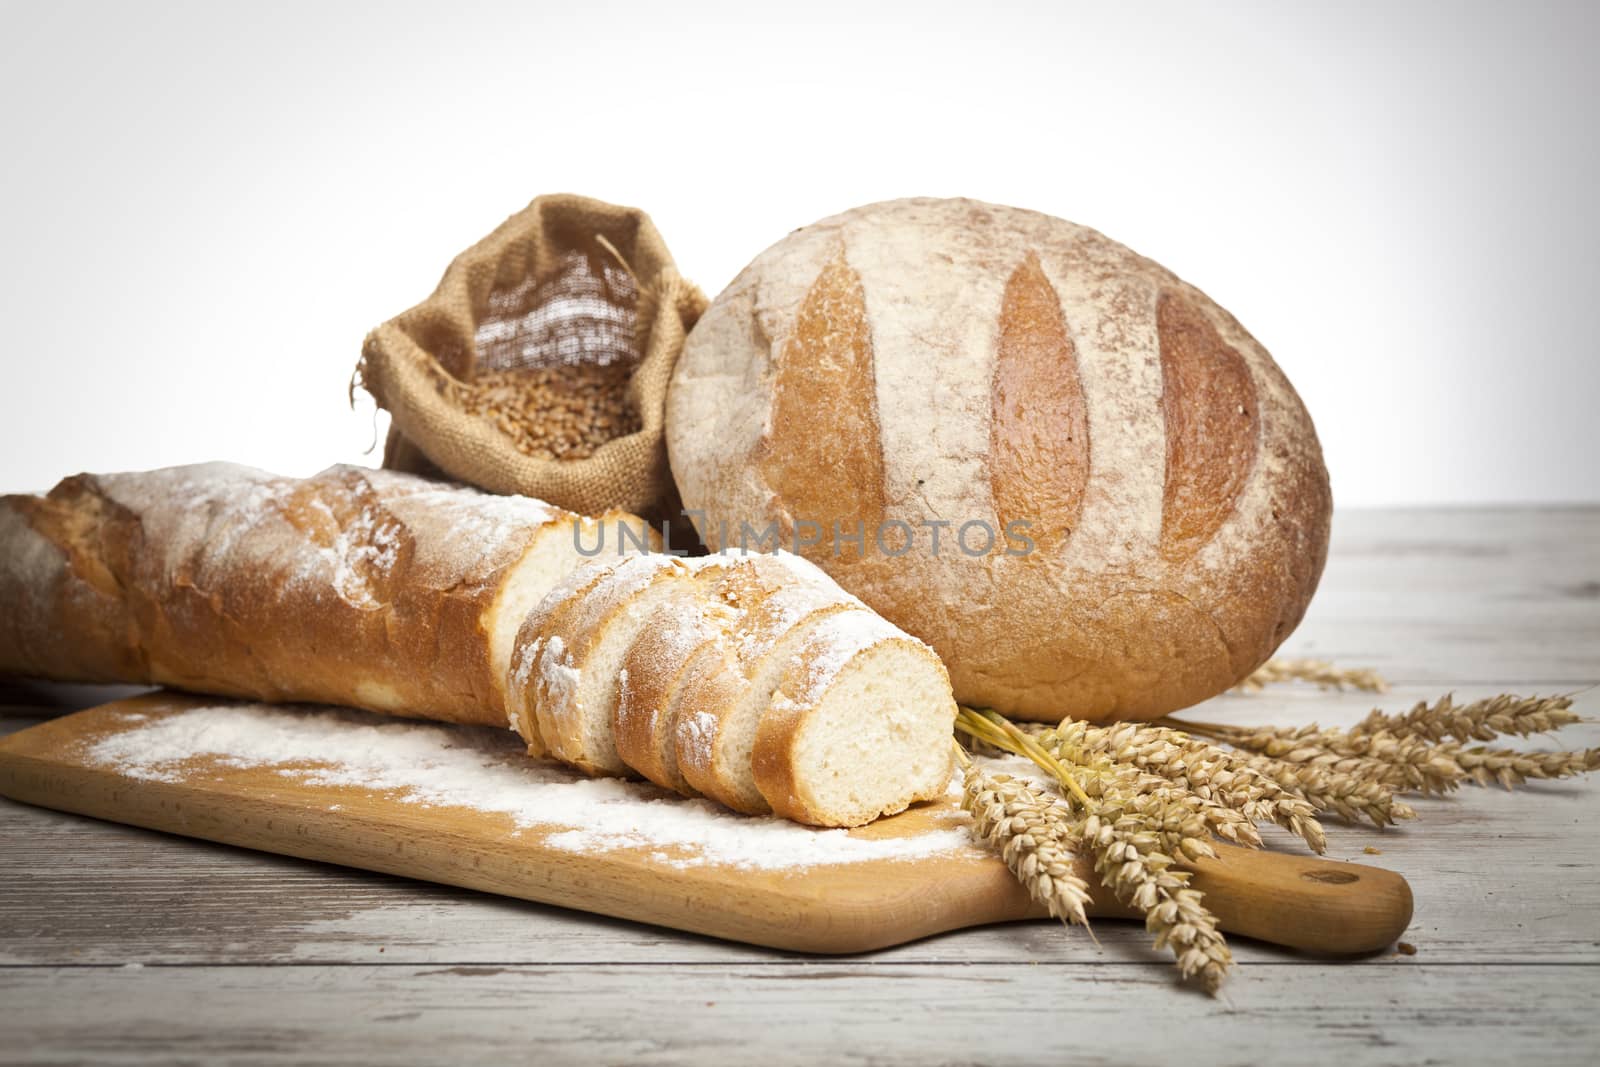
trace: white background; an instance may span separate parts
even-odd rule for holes
[[[1600,500],[1591,424],[1600,387],[1594,310],[1599,302],[1600,5],[1335,3],[941,5],[569,2],[556,5],[4,5],[0,45],[0,226],[4,377],[0,377],[0,489],[43,488],[65,473],[228,458],[302,475],[337,460],[361,461],[375,429],[370,404],[351,413],[344,392],[364,331],[426,295],[449,259],[539,192],[574,191],[647,208],[688,276],[714,294],[750,257],[794,227],[863,202],[910,195],[963,195],[1039,209],[1091,225],[1170,266],[1234,312],[1276,355],[1316,417],[1341,505]]]

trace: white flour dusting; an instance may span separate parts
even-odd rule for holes
[[[544,839],[547,845],[575,852],[598,852],[616,848],[648,848],[657,860],[679,867],[711,865],[774,869],[919,857],[974,849],[961,816],[946,827],[911,837],[877,840],[853,837],[845,830],[814,830],[785,820],[736,815],[707,801],[678,798],[651,786],[614,779],[590,779],[556,765],[530,760],[509,734],[484,728],[425,725],[330,708],[286,708],[257,704],[232,704],[197,708],[161,716],[124,718],[135,727],[95,742],[87,751],[91,761],[134,779],[175,783],[204,772],[191,761],[199,759],[234,768],[275,768],[280,775],[311,784],[398,793],[400,802],[429,806],[461,807],[510,816],[519,827],[555,828]]]
[[[314,497],[308,501],[310,507],[325,515],[328,526],[336,531],[332,544],[327,546],[310,543],[305,547],[320,554],[332,572],[332,582],[341,597],[354,606],[370,609],[381,608],[382,602],[366,576],[369,568],[384,576],[389,575],[398,559],[402,526],[391,517],[384,517],[370,505],[362,507],[359,513],[347,523],[341,523],[330,504],[324,498]],[[313,581],[311,568],[304,568],[299,576],[302,581]]]
[[[546,701],[573,704],[582,679],[581,670],[572,666],[572,656],[568,653],[563,639],[557,634],[550,637],[541,661],[540,675],[547,688]]]
[[[431,579],[449,584],[515,560],[530,533],[567,514],[542,501],[445,486],[399,472],[335,465],[302,482],[234,464],[208,463],[133,474],[96,475],[99,490],[139,515],[149,545],[159,546],[163,581],[188,581],[234,571],[244,560],[252,570],[266,567],[314,601],[330,592],[357,609],[374,610],[383,607],[382,583],[400,562],[406,528],[427,529],[426,545],[440,547],[410,565],[428,570],[444,566],[447,572]],[[289,519],[298,508],[321,517],[315,531],[298,530]]]
[[[675,740],[682,754],[702,766],[709,767],[712,761],[713,741],[718,731],[719,719],[709,711],[684,709],[676,721]]]

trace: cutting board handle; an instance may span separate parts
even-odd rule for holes
[[[1413,896],[1406,880],[1394,872],[1371,866],[1216,844],[1217,857],[1194,862],[1194,888],[1205,894],[1205,904],[1225,931],[1313,953],[1329,955],[1353,955],[1377,952],[1393,944],[1409,925],[1413,911]]]

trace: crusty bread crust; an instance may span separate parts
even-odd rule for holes
[[[140,652],[137,633],[108,550],[105,534],[136,520],[97,491],[91,478],[82,475],[64,480],[49,496],[7,496],[0,499],[0,656],[0,675],[15,674],[66,681],[113,682],[145,677],[148,669]]]
[[[209,464],[132,474],[82,475],[67,479],[46,496],[0,499],[0,587],[17,607],[0,630],[0,672],[83,680],[147,682],[256,699],[338,703],[403,715],[499,725],[507,721],[502,681],[492,675],[485,625],[500,582],[542,527],[576,517],[527,498],[497,497],[388,471],[337,466],[306,480],[287,479],[232,464]]]
[[[914,544],[867,548],[814,546],[806,554],[875,610],[933,646],[947,664],[958,699],[1029,718],[1148,719],[1217,694],[1261,664],[1298,623],[1320,577],[1326,554],[1332,501],[1320,448],[1305,407],[1268,354],[1235,320],[1197,289],[1093,230],[1041,214],[963,200],[917,199],[870,205],[800,229],[757,257],[714,302],[686,342],[668,400],[668,444],[673,471],[687,507],[708,515],[701,534],[715,550],[747,521],[756,530],[775,520],[788,540],[804,521],[849,529],[864,514],[912,524]],[[1001,538],[987,555],[952,550],[957,525],[980,520],[999,530],[1014,519],[1030,519],[1031,554],[1006,555],[1022,544]],[[868,404],[878,434],[873,458],[858,456]],[[816,443],[849,439],[836,464],[818,460]],[[1052,336],[1062,383],[1042,389]],[[933,555],[931,522],[945,522],[941,554]],[[843,393],[821,387],[842,366]],[[818,325],[819,307],[837,327]],[[1040,421],[1060,426],[1051,440]]]
[[[736,667],[724,640],[718,636],[703,654],[696,656],[683,674],[682,687],[673,724],[672,745],[679,771],[693,794],[706,796],[734,810],[747,814],[766,814],[769,810],[764,803],[749,803],[729,786],[726,773],[718,774],[724,765],[717,759],[718,741],[723,719],[733,711],[748,685],[748,680]]]
[[[615,703],[600,699],[596,688],[612,695],[625,674],[619,663],[633,639],[629,633],[649,620],[635,605],[643,599],[671,595],[668,586],[689,585],[698,566],[672,556],[652,554],[632,557],[607,570],[572,601],[560,621],[546,626],[546,668],[552,672],[573,671],[573,683],[557,686],[547,677],[542,684],[538,715],[550,754],[591,774],[625,774],[629,768],[619,756],[614,737]],[[623,641],[622,654],[609,663],[595,661],[606,640]],[[564,642],[557,656],[548,635],[559,634]],[[609,637],[615,627],[626,627],[614,640]],[[604,737],[595,736],[596,723],[603,728]]]

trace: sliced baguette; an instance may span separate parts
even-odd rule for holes
[[[575,516],[544,530],[531,542],[515,572],[508,577],[484,615],[484,626],[509,725],[528,743],[530,755],[542,757],[552,754],[535,714],[540,655],[545,649],[544,631],[578,605],[583,592],[624,560],[641,554],[631,544],[643,542],[651,553],[660,548],[660,537],[642,518],[611,510],[596,519]],[[617,547],[598,556],[585,556],[579,546],[606,543],[596,532],[605,529],[616,531]],[[620,531],[624,524],[634,531],[633,543],[623,541]]]
[[[720,583],[722,597],[742,606],[734,626],[715,642],[715,650],[696,657],[686,670],[673,728],[676,764],[691,787],[739,812],[765,814],[771,808],[756,786],[750,764],[757,728],[786,663],[812,626],[831,613],[866,610],[862,604],[809,565],[796,566],[792,556],[772,555],[738,560]]]
[[[699,795],[679,770],[674,725],[684,688],[683,682],[698,657],[713,653],[724,632],[734,625],[738,609],[711,592],[726,568],[713,564],[702,566],[692,581],[676,584],[648,621],[622,661],[613,727],[618,757],[650,781],[688,796]]]
[[[810,627],[784,666],[781,679],[757,730],[751,758],[755,785],[774,813],[800,822],[826,826],[856,826],[944,793],[952,770],[951,732],[956,712],[945,667],[931,649],[873,613],[854,611],[832,613]]]
[[[507,573],[496,595],[484,613],[483,626],[487,634],[492,672],[497,682],[512,728],[519,730],[515,705],[510,692],[510,678],[513,670],[512,655],[521,626],[529,614],[565,577],[591,564],[578,552],[578,538],[589,544],[595,537],[596,520],[573,516],[570,521],[552,520],[534,536],[519,561]]]
[[[545,680],[535,704],[541,733],[554,756],[593,775],[626,775],[631,769],[617,754],[614,735],[615,710],[623,678],[623,660],[657,609],[684,586],[705,566],[705,560],[688,560],[652,554],[623,561],[577,595],[577,604],[546,629]]]
[[[514,640],[510,671],[507,678],[508,718],[512,727],[528,745],[530,756],[543,757],[551,754],[551,748],[542,731],[536,707],[543,696],[541,691],[552,676],[552,668],[546,665],[547,655],[557,659],[564,653],[564,641],[555,631],[567,614],[575,608],[583,592],[598,582],[622,561],[614,558],[587,563],[564,576],[525,617]]]
[[[944,668],[929,648],[877,617],[815,567],[790,555],[682,559],[658,555],[590,564],[565,576],[528,615],[515,638],[508,683],[514,722],[534,752],[552,756],[593,775],[621,775],[632,771],[687,795],[701,794],[746,814],[777,813],[815,825],[856,825],[942,793],[951,771],[949,741],[954,706]]]

